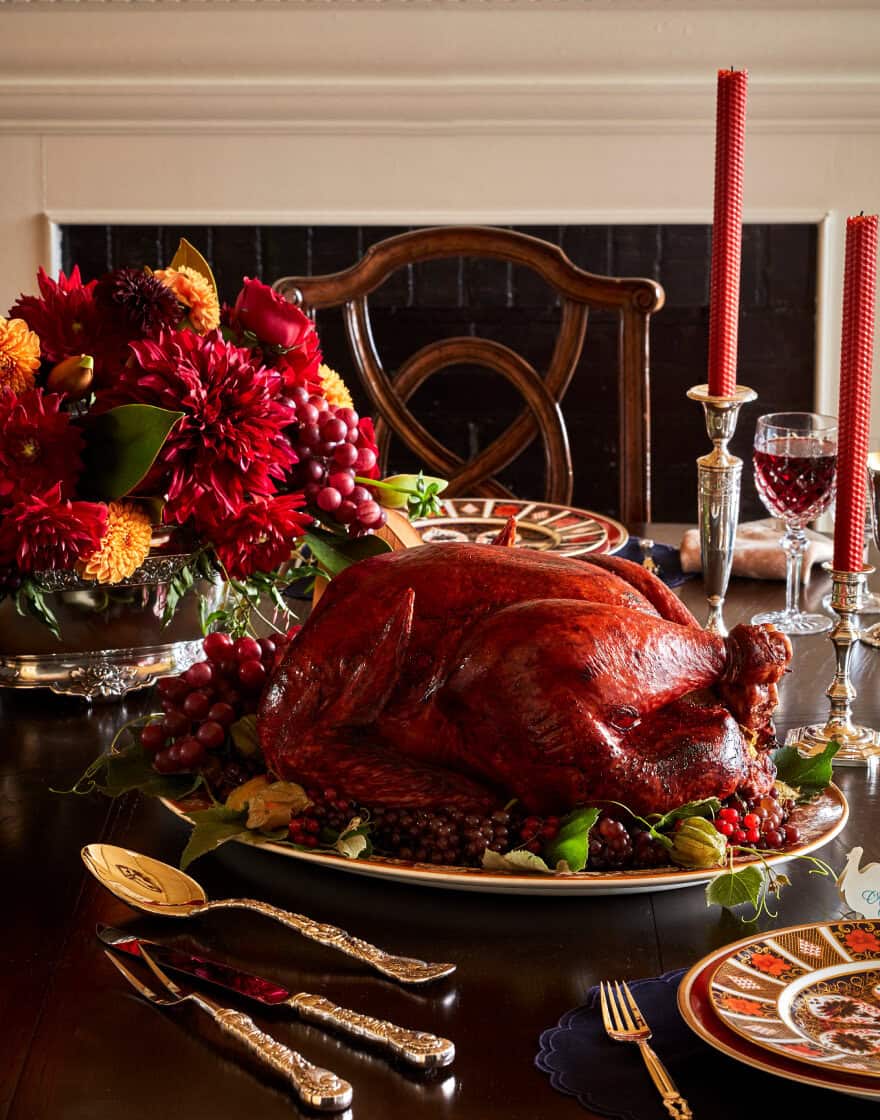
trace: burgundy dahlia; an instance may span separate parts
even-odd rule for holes
[[[163,333],[158,341],[146,340],[130,345],[134,360],[121,370],[115,388],[105,396],[106,404],[147,403],[185,414],[171,431],[140,491],[166,495],[166,518],[181,524],[193,517],[200,528],[209,527],[239,513],[248,500],[268,498],[297,459],[283,430],[296,418],[293,408],[279,396],[283,386],[279,375],[257,363],[249,351],[224,341],[218,330],[199,335],[191,331]]]
[[[0,394],[0,507],[26,496],[44,492],[59,482],[62,497],[72,497],[81,469],[82,436],[78,427],[71,422],[69,414],[60,410],[63,395],[31,389],[17,395],[8,389],[1,389]]]
[[[168,287],[146,270],[134,268],[119,268],[103,276],[95,286],[94,297],[100,316],[105,317],[112,332],[124,334],[130,339],[157,338],[163,330],[173,330],[181,323],[185,310]]]
[[[9,311],[9,318],[22,318],[40,339],[40,350],[43,361],[54,364],[73,354],[94,353],[99,329],[94,300],[95,280],[83,285],[78,266],[74,266],[69,277],[60,271],[56,282],[40,267],[37,278],[41,297],[22,295]]]
[[[237,516],[220,522],[211,532],[211,538],[218,556],[230,576],[239,579],[246,579],[256,572],[272,572],[289,559],[295,543],[312,521],[310,515],[300,512],[304,502],[303,494],[296,493],[273,497],[264,501],[252,502],[245,506]]]
[[[107,507],[102,504],[62,499],[60,482],[43,493],[23,497],[0,516],[0,565],[11,565],[23,573],[51,569],[71,569],[79,556],[88,555],[98,547],[107,525]]]

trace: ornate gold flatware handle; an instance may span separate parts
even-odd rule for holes
[[[352,1085],[331,1072],[314,1065],[260,1029],[248,1015],[233,1009],[209,1006],[210,1014],[222,1028],[289,1082],[300,1099],[310,1107],[325,1111],[342,1111],[352,1103]]]
[[[283,910],[262,901],[245,899],[225,899],[206,903],[200,910],[223,908],[237,908],[249,910],[269,917],[319,943],[339,950],[354,958],[370,965],[383,974],[403,983],[421,984],[447,976],[455,970],[455,965],[431,963],[416,959],[393,955],[332,925],[315,921],[305,916]]]
[[[664,1106],[673,1120],[692,1120],[692,1112],[686,1100],[682,1097],[658,1056],[646,1041],[639,1041],[638,1045],[649,1073],[662,1098]]]
[[[365,1038],[398,1055],[406,1061],[421,1068],[435,1068],[449,1065],[455,1057],[455,1048],[452,1042],[429,1033],[404,1028],[392,1023],[344,1008],[323,997],[305,993],[292,996],[289,1003],[303,1018],[336,1028],[349,1034]]]

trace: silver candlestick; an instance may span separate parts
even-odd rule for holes
[[[697,460],[698,474],[698,509],[704,585],[709,608],[706,630],[724,636],[728,633],[723,617],[723,607],[729,581],[739,514],[742,460],[730,453],[727,446],[735,431],[740,408],[757,398],[756,391],[744,386],[737,386],[732,396],[713,396],[707,384],[690,388],[686,396],[703,404],[708,435],[713,444],[713,451]]]
[[[785,744],[795,746],[805,755],[820,754],[831,740],[838,740],[842,747],[835,756],[834,764],[863,765],[875,765],[880,756],[880,736],[872,729],[854,724],[852,720],[852,703],[856,696],[856,691],[850,680],[849,665],[853,648],[860,634],[853,626],[853,619],[860,607],[866,579],[875,569],[868,565],[860,572],[838,571],[825,564],[832,577],[831,606],[839,618],[829,636],[834,646],[836,665],[834,677],[826,693],[831,703],[828,722],[790,730]]]

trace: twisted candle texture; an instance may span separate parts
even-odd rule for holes
[[[736,382],[742,227],[742,213],[747,71],[718,71],[715,166],[715,188],[710,290],[710,325],[708,367],[709,392],[717,396],[732,396]]]
[[[878,231],[878,217],[872,216],[850,217],[847,222],[841,349],[840,388],[838,423],[838,473],[833,566],[837,571],[861,572],[863,564],[867,458],[869,445]]]

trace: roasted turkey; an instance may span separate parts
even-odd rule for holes
[[[355,564],[334,579],[272,677],[261,703],[257,726],[268,766],[278,777],[328,788],[364,804],[419,807],[452,806],[482,811],[516,797],[532,813],[562,813],[579,804],[615,799],[642,813],[665,811],[692,800],[744,791],[752,795],[768,791],[775,773],[768,754],[778,683],[792,653],[788,638],[769,627],[737,626],[727,639],[705,632],[675,596],[645,568],[615,557],[578,560],[510,547],[445,543],[390,553]]]

